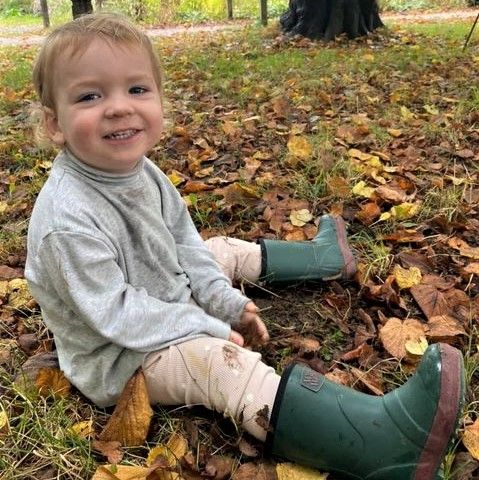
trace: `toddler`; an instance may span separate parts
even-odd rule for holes
[[[151,402],[166,405],[200,404],[228,415],[256,438],[266,441],[269,453],[337,474],[338,478],[413,479],[435,479],[448,443],[455,429],[463,397],[463,362],[458,350],[440,343],[429,348],[416,372],[405,385],[379,399],[333,383],[303,365],[292,365],[281,378],[262,361],[259,354],[244,348],[245,338],[258,345],[268,341],[268,332],[254,303],[231,285],[234,280],[296,281],[314,279],[349,278],[355,273],[355,262],[347,243],[344,223],[338,216],[322,216],[317,237],[310,242],[261,241],[259,245],[223,237],[202,241],[179,194],[162,171],[144,156],[158,140],[163,128],[162,77],[159,61],[148,37],[124,18],[109,14],[86,15],[55,29],[45,41],[34,67],[34,84],[43,109],[43,126],[48,137],[61,149],[35,204],[29,227],[26,278],[42,310],[43,319],[54,336],[61,369],[79,390],[99,406],[114,405],[130,376],[142,365]]]

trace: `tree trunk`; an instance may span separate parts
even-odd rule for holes
[[[47,0],[40,0],[42,18],[43,20],[43,24],[44,28],[49,28],[50,26],[50,22],[48,6]]]
[[[280,21],[283,32],[289,35],[301,35],[313,39],[323,39],[327,41],[333,40],[337,36],[343,33],[347,34],[349,38],[355,38],[359,36],[366,35],[379,27],[384,26],[379,16],[379,9],[377,0],[289,0],[288,10],[281,16]]]
[[[93,11],[91,0],[71,0],[72,2],[72,9],[73,19],[77,18],[82,15],[92,13]]]

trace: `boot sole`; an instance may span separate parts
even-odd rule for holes
[[[357,270],[357,265],[351,249],[348,244],[346,231],[346,227],[343,219],[339,216],[330,216],[334,221],[338,244],[343,258],[344,263],[344,267],[342,268],[341,273],[337,278],[347,279],[351,279],[355,274]]]
[[[456,429],[461,410],[463,399],[462,358],[460,352],[456,349],[446,344],[439,344],[441,353],[441,378],[440,397],[434,419],[427,439],[421,454],[419,458],[417,468],[412,479],[415,480],[435,480],[439,468],[450,439]]]

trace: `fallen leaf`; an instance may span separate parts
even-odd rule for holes
[[[36,388],[41,396],[47,396],[51,394],[55,397],[59,398],[67,396],[69,393],[72,386],[61,370],[57,368],[51,368],[47,367],[45,368],[40,368],[35,383]]]
[[[92,443],[92,448],[97,452],[104,456],[110,464],[117,464],[123,459],[124,453],[121,447],[121,443],[117,441],[108,441],[94,440]]]
[[[446,314],[442,315],[433,316],[429,319],[428,324],[427,336],[434,339],[436,341],[447,341],[459,335],[465,335],[466,333],[464,328],[457,319],[449,315]]]
[[[360,206],[360,211],[356,213],[356,218],[366,225],[370,225],[380,216],[381,212],[380,207],[374,202],[368,202]]]
[[[176,170],[172,170],[168,175],[168,177],[171,182],[175,187],[181,184],[182,183],[186,180],[184,176],[179,172]]]
[[[288,462],[284,463],[278,463],[276,466],[276,471],[278,480],[326,480],[329,474],[325,473],[322,473],[317,470],[305,467],[291,463]]]
[[[308,209],[302,209],[300,210],[292,210],[290,216],[290,221],[294,226],[301,227],[313,219],[313,216]]]
[[[306,137],[302,136],[293,136],[288,140],[287,146],[289,151],[293,156],[298,158],[304,160],[310,159],[312,152],[312,145]]]
[[[421,271],[416,267],[411,267],[406,269],[397,264],[396,264],[393,270],[393,274],[395,278],[397,284],[400,289],[406,289],[418,284],[421,283],[422,275]]]
[[[120,397],[113,413],[99,437],[103,441],[119,441],[124,446],[140,445],[144,443],[147,435],[153,413],[149,400],[144,375],[140,368],[127,383]]]
[[[408,340],[405,344],[405,348],[408,354],[410,354],[414,356],[422,356],[425,352],[428,346],[427,338],[423,337],[419,337],[418,339]]]
[[[29,290],[27,280],[25,279],[18,278],[9,281],[8,286],[8,304],[11,308],[19,310],[26,308],[30,308],[34,306],[35,302],[32,297]]]
[[[464,445],[474,459],[479,460],[479,418],[473,424],[465,427],[462,439]]]
[[[149,451],[146,463],[150,467],[158,456],[162,456],[166,459],[167,463],[170,467],[175,467],[178,462],[188,451],[188,442],[183,436],[177,433],[173,433],[168,440],[166,444],[159,444]]]
[[[205,467],[205,472],[208,477],[214,478],[214,480],[224,480],[229,479],[234,468],[236,464],[236,460],[234,458],[223,455],[212,455],[208,460]]]
[[[367,372],[361,371],[359,368],[351,368],[351,373],[364,385],[372,392],[376,395],[380,396],[384,395],[383,384],[382,380],[378,375],[373,373],[373,371]]]
[[[361,180],[352,188],[352,193],[357,196],[360,196],[366,198],[370,198],[374,195],[375,189],[371,187],[367,186],[365,182]]]
[[[94,434],[93,422],[93,418],[89,420],[85,420],[85,421],[78,422],[72,425],[69,430],[74,434],[82,438],[87,438],[92,435]]]
[[[465,241],[457,237],[453,237],[448,240],[448,245],[453,248],[459,251],[460,255],[477,260],[479,260],[479,247],[472,247]]]
[[[274,465],[268,464],[262,462],[258,463],[249,462],[243,464],[237,469],[233,475],[232,480],[278,480],[275,467]]]
[[[4,436],[9,432],[10,428],[9,419],[7,413],[0,405],[0,438]]]
[[[417,320],[413,319],[407,319],[403,321],[398,318],[393,317],[388,319],[385,325],[383,325],[379,332],[379,337],[385,349],[394,357],[398,359],[401,359],[407,356],[406,343],[411,340],[418,341],[420,338],[425,336],[425,328],[423,324]]]
[[[468,274],[473,274],[477,276],[479,276],[479,262],[473,262],[464,267],[464,272]]]
[[[91,480],[146,480],[148,475],[152,472],[151,468],[139,466],[119,465],[100,465],[95,472]]]

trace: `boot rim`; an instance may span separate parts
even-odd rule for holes
[[[293,370],[299,363],[293,362],[287,366],[282,374],[276,395],[271,414],[267,433],[266,438],[264,445],[264,451],[265,455],[269,456],[273,456],[274,433],[278,419],[281,408],[282,402],[289,378]]]
[[[435,415],[427,438],[417,463],[417,467],[413,476],[413,480],[433,479],[439,468],[451,437],[455,432],[461,411],[463,402],[463,377],[462,357],[459,350],[447,344],[439,343],[438,345],[441,355],[441,379],[440,396]]]

